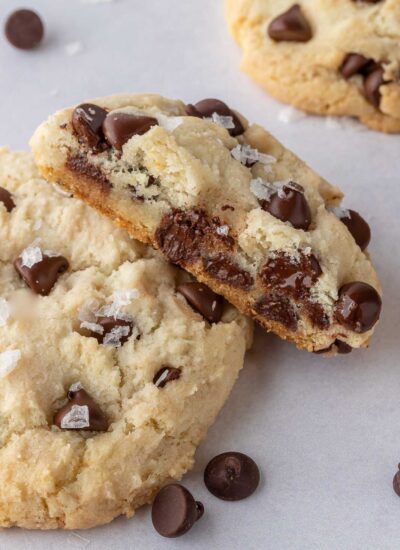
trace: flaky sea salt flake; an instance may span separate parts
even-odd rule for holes
[[[269,200],[274,191],[273,187],[271,185],[260,178],[250,180],[250,188],[251,192],[255,195],[257,199],[262,200]]]
[[[4,298],[0,298],[0,327],[5,325],[10,316],[10,307],[8,303]]]
[[[33,243],[29,246],[22,252],[21,256],[22,262],[22,266],[30,268],[34,266],[37,263],[41,262],[43,259],[41,248]]]
[[[121,346],[121,338],[128,336],[130,331],[130,327],[126,326],[118,326],[113,328],[110,332],[106,334],[103,340],[103,345],[108,345],[116,348]]]
[[[92,322],[84,321],[80,323],[80,328],[86,329],[92,332],[102,335],[104,332],[104,327],[103,327],[99,324]]]
[[[231,129],[235,128],[235,125],[233,121],[233,117],[231,116],[222,116],[215,112],[214,112],[211,117],[211,121],[225,128],[226,129]]]
[[[21,352],[17,349],[13,350],[7,350],[1,353],[0,354],[0,378],[6,377],[10,372],[14,370],[18,363],[21,357]]]
[[[229,233],[229,226],[227,225],[223,225],[216,228],[216,233],[219,235],[223,236],[227,236]]]
[[[75,392],[79,391],[84,388],[83,387],[82,383],[79,381],[70,386],[69,391],[71,392]]]
[[[87,405],[79,406],[81,405],[73,405],[70,411],[64,415],[61,421],[61,429],[79,429],[86,428],[90,426],[89,417],[89,409]]]

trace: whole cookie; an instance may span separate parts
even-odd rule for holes
[[[192,465],[194,452],[227,397],[241,367],[245,350],[251,339],[251,324],[227,303],[212,324],[177,290],[180,285],[189,283],[187,275],[167,263],[157,253],[134,241],[123,231],[79,201],[52,187],[41,179],[29,155],[0,149],[0,187],[7,192],[0,194],[0,336],[0,527],[17,526],[28,528],[87,528],[110,521],[119,514],[131,516],[137,507],[152,500],[155,493],[169,480],[180,478]]]
[[[379,282],[365,249],[370,239],[369,227],[365,220],[353,210],[340,208],[342,193],[324,180],[258,125],[249,125],[245,119],[220,100],[208,99],[190,105],[152,95],[122,95],[95,100],[55,114],[37,130],[31,141],[36,161],[45,177],[58,182],[126,228],[132,235],[162,251],[168,260],[182,267],[266,328],[310,351],[339,352],[344,348],[366,347],[380,315],[381,302]],[[218,304],[211,301],[209,320]],[[196,303],[186,290],[186,297]]]
[[[225,0],[225,13],[229,28],[233,36],[243,50],[241,68],[252,77],[276,98],[312,113],[355,117],[372,129],[395,133],[400,132],[400,5],[398,0],[303,0],[297,3],[292,0]]]

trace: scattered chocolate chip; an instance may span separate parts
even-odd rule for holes
[[[260,201],[261,206],[263,209],[282,221],[290,223],[296,229],[308,230],[311,223],[311,211],[307,201],[304,195],[304,189],[301,185],[291,182],[289,185],[283,185],[280,189],[273,193],[269,199]]]
[[[397,472],[396,473],[393,479],[393,488],[395,492],[399,497],[400,495],[400,463],[398,466],[399,471]]]
[[[93,331],[90,331],[90,335],[96,338],[100,344],[104,343],[104,339],[108,336],[112,334],[115,329],[119,327],[128,327],[127,334],[118,335],[118,339],[121,346],[126,343],[132,334],[134,324],[132,320],[122,319],[111,316],[105,316],[96,318],[96,324],[100,325],[105,331],[101,334],[97,333]]]
[[[155,375],[153,379],[153,383],[157,388],[162,388],[171,381],[179,379],[181,373],[181,369],[167,366],[160,369]]]
[[[189,531],[194,524],[204,514],[204,507],[201,502],[196,502],[190,492],[184,486],[177,484],[171,484],[164,487],[157,493],[152,506],[152,518],[153,526],[159,534],[165,537],[172,538],[180,536]]]
[[[371,232],[370,228],[368,224],[360,214],[353,210],[343,210],[343,215],[339,215],[340,220],[344,223],[352,235],[354,239],[362,251],[366,249],[370,241],[371,237]]]
[[[121,149],[125,143],[135,135],[143,135],[152,127],[158,124],[158,120],[152,117],[135,115],[122,112],[113,112],[108,114],[103,123],[103,132],[108,143],[113,147],[117,149]]]
[[[4,205],[7,211],[10,212],[14,209],[16,205],[15,204],[12,195],[9,191],[2,187],[0,187],[0,200]]]
[[[249,272],[241,268],[232,262],[223,254],[219,254],[217,255],[203,260],[203,266],[206,272],[210,274],[214,278],[230,286],[237,288],[241,288],[245,290],[249,290],[253,286],[254,280]]]
[[[364,80],[364,89],[366,97],[371,104],[378,108],[379,108],[381,96],[380,91],[380,86],[385,83],[383,75],[384,75],[384,69],[378,65],[374,70],[370,72]]]
[[[186,111],[187,115],[202,118],[211,118],[214,113],[216,113],[220,116],[231,117],[235,127],[228,130],[231,136],[237,136],[244,133],[244,128],[238,116],[223,102],[217,99],[209,98],[200,101],[194,105],[188,104],[186,107]]]
[[[68,402],[58,410],[54,416],[53,423],[61,429],[73,430],[98,431],[107,431],[108,427],[108,422],[104,414],[99,406],[85,390],[81,388],[74,390],[72,386],[67,396]]]
[[[14,267],[25,282],[35,293],[46,297],[50,292],[60,275],[68,269],[69,263],[65,257],[61,256],[47,256],[45,253],[42,260],[36,263],[31,267],[25,266],[21,257],[18,257],[14,262]]]
[[[274,322],[278,322],[284,325],[289,330],[294,331],[297,329],[298,321],[298,315],[295,306],[287,296],[281,293],[271,292],[259,300],[254,306],[255,311],[267,319]]]
[[[223,312],[224,301],[223,297],[215,293],[208,287],[204,284],[195,282],[185,283],[181,284],[177,287],[177,291],[182,294],[194,309],[200,313],[211,323],[218,323],[221,319]]]
[[[74,109],[72,116],[72,125],[79,138],[92,148],[98,147],[99,145],[104,139],[102,127],[104,121],[107,115],[107,111],[95,104],[86,103],[78,106]]]
[[[369,284],[362,282],[351,282],[343,286],[339,292],[339,297],[335,307],[335,316],[338,322],[349,329],[357,333],[363,333],[371,329],[379,319],[382,302],[378,292]]]
[[[246,455],[238,452],[225,452],[213,458],[208,464],[204,473],[204,482],[209,491],[215,496],[223,500],[232,501],[241,500],[250,496],[257,489],[260,479],[259,469],[254,461]]]
[[[10,14],[5,23],[5,34],[8,41],[17,48],[27,50],[37,47],[43,39],[44,31],[44,27],[41,19],[38,14],[31,10],[27,9],[19,9]]]
[[[268,34],[270,38],[278,42],[283,41],[306,42],[312,38],[312,31],[309,23],[305,17],[299,5],[295,4],[288,10],[272,20],[268,27]]]
[[[259,273],[259,277],[265,287],[272,290],[278,289],[296,298],[301,298],[308,295],[311,287],[315,284],[322,273],[321,268],[317,259],[313,254],[307,255],[299,253],[298,257],[292,257],[282,252],[276,254],[268,259]]]
[[[107,193],[111,190],[112,186],[106,175],[102,172],[100,168],[91,163],[83,156],[77,155],[67,157],[66,167],[71,171],[87,178],[92,182],[98,185],[100,192]]]
[[[346,57],[340,69],[340,71],[344,78],[348,79],[356,74],[363,74],[363,70],[373,61],[360,54],[354,53],[349,53]]]

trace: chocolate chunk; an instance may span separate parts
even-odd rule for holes
[[[366,249],[370,241],[371,237],[371,231],[369,226],[367,222],[362,218],[360,214],[353,210],[345,210],[343,215],[339,215],[340,220],[344,223],[352,235],[357,244],[362,250]]]
[[[225,452],[213,458],[208,464],[204,473],[204,482],[209,491],[215,496],[223,500],[232,501],[241,500],[250,496],[257,489],[260,479],[259,469],[254,461],[246,455],[238,452]]]
[[[177,484],[171,484],[164,487],[157,493],[152,506],[152,518],[153,526],[160,535],[170,538],[181,536],[191,529],[194,524],[204,513],[204,507],[201,502],[196,502],[190,492],[184,486]]]
[[[313,254],[307,255],[300,253],[298,257],[291,258],[288,254],[280,252],[267,260],[259,273],[259,277],[265,287],[272,290],[278,289],[292,296],[297,299],[309,295],[310,288],[315,284],[322,273],[321,268],[317,259]]]
[[[211,323],[218,323],[221,319],[223,312],[224,301],[223,297],[215,293],[208,287],[201,283],[194,282],[190,283],[183,283],[177,287],[177,291],[182,294],[194,309],[200,313]]]
[[[87,178],[98,185],[100,191],[105,193],[111,191],[112,185],[105,174],[102,172],[100,168],[91,163],[83,156],[77,155],[67,157],[66,167],[71,171]]]
[[[97,318],[96,323],[102,327],[103,327],[104,331],[102,334],[97,333],[93,331],[90,331],[90,335],[96,338],[100,344],[104,343],[104,340],[108,334],[108,336],[112,334],[115,329],[119,327],[128,327],[127,334],[117,335],[116,336],[121,346],[126,343],[132,334],[134,324],[132,320],[128,320],[112,317],[114,316],[104,316]]]
[[[44,31],[44,27],[41,19],[38,14],[31,10],[27,9],[19,9],[10,14],[5,23],[5,34],[8,41],[17,48],[27,50],[37,47],[43,39]]]
[[[254,307],[255,311],[270,321],[278,322],[284,325],[289,330],[294,331],[297,329],[298,321],[298,315],[294,305],[286,295],[273,292],[266,295],[256,303]]]
[[[398,466],[399,471],[397,472],[396,473],[393,479],[393,488],[395,492],[399,497],[400,495],[400,463]]]
[[[364,56],[360,54],[354,53],[349,53],[345,59],[340,69],[341,74],[347,79],[351,77],[356,74],[363,74],[363,70],[374,60],[369,59]]]
[[[308,230],[311,223],[311,211],[307,201],[304,195],[304,188],[300,185],[290,181],[290,184],[281,186],[282,188],[273,193],[269,199],[260,201],[261,206],[263,209],[282,221],[290,223],[296,229]]]
[[[47,256],[45,253],[42,260],[36,263],[31,267],[25,266],[21,257],[17,258],[14,263],[14,267],[25,282],[35,293],[46,297],[50,292],[60,275],[68,269],[69,263],[65,257],[61,256]]]
[[[11,212],[15,207],[16,206],[13,199],[12,195],[9,191],[2,187],[0,187],[0,202],[2,202],[6,208],[7,212]]]
[[[98,147],[100,143],[104,140],[104,136],[102,128],[103,123],[107,115],[107,111],[95,104],[85,103],[87,104],[82,104],[75,108],[72,115],[72,125],[78,137],[90,147],[93,148]]]
[[[250,273],[233,263],[223,254],[220,254],[203,260],[203,266],[206,272],[210,274],[214,278],[230,286],[243,289],[248,290],[253,286],[254,280]]]
[[[322,305],[307,298],[303,300],[301,309],[303,315],[307,316],[310,322],[315,326],[321,329],[325,329],[329,327],[330,323],[329,318],[326,313]]]
[[[363,333],[371,329],[379,319],[382,302],[378,292],[369,284],[362,282],[351,282],[343,286],[339,292],[339,298],[335,306],[335,316],[338,322],[347,328],[357,333]]]
[[[163,388],[168,382],[179,379],[181,373],[181,369],[168,366],[164,366],[155,375],[153,379],[153,384],[159,388]]]
[[[380,91],[380,86],[385,83],[383,75],[384,75],[384,69],[378,65],[373,71],[371,71],[364,81],[364,90],[366,97],[371,104],[378,108],[379,108],[381,96]]]
[[[152,117],[135,115],[122,112],[114,112],[109,114],[108,114],[103,123],[103,132],[108,143],[113,147],[117,149],[121,149],[125,143],[135,135],[143,135],[152,127],[158,124],[158,120]]]
[[[299,5],[295,4],[288,10],[271,21],[268,28],[268,34],[270,38],[278,42],[283,41],[306,42],[312,38],[312,31],[309,23],[305,17]]]
[[[82,388],[74,390],[72,386],[68,394],[68,402],[55,413],[53,423],[61,429],[74,430],[97,431],[107,431],[108,427],[108,422],[104,414],[99,406],[87,392]]]
[[[202,118],[211,118],[214,113],[226,117],[232,117],[234,127],[228,130],[231,136],[237,136],[244,133],[244,128],[238,116],[223,102],[217,99],[209,98],[198,102],[194,105],[188,104],[186,107],[186,111],[187,115]]]

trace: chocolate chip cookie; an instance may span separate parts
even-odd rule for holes
[[[120,514],[132,515],[137,507],[152,500],[153,496],[168,480],[179,479],[192,465],[194,451],[226,399],[243,363],[244,352],[251,339],[251,323],[209,289],[190,280],[187,274],[164,261],[160,254],[131,239],[128,234],[84,204],[42,180],[29,155],[0,149],[0,384],[0,527],[18,526],[28,528],[86,528],[108,522]]]
[[[207,99],[190,105],[152,95],[124,95],[95,100],[55,114],[37,130],[31,142],[37,163],[44,176],[55,181],[110,217],[140,240],[160,250],[168,260],[195,275],[199,281],[227,299],[266,328],[310,351],[341,352],[367,345],[380,315],[381,303],[379,282],[365,250],[370,239],[370,229],[367,222],[354,210],[341,207],[342,192],[321,178],[261,127],[250,124],[221,100]]]
[[[398,133],[400,128],[400,3],[396,0],[303,0],[297,3],[290,0],[225,0],[225,13],[231,33],[243,50],[242,69],[252,77],[276,98],[311,113],[355,117],[370,128],[380,131]]]

